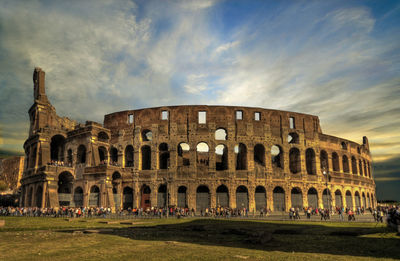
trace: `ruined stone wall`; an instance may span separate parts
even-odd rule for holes
[[[8,186],[9,190],[10,191],[14,192],[15,194],[20,186],[20,180],[22,177],[23,170],[24,164],[24,157],[22,156],[16,156],[7,158],[1,160],[0,169],[0,180],[4,181]]]

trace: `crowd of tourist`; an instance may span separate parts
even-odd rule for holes
[[[48,165],[54,166],[58,166],[65,167],[63,166],[72,167],[72,164],[70,163],[64,163],[64,161],[54,160],[50,160],[52,161],[48,162]]]

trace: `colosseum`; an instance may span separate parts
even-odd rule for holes
[[[34,92],[34,103],[29,111],[30,121],[29,137],[24,144],[26,158],[22,180],[21,206],[53,207],[68,206],[101,206],[116,209],[160,207],[169,206],[186,207],[198,211],[219,206],[257,211],[264,209],[275,211],[286,211],[291,207],[314,207],[329,208],[340,206],[351,208],[360,207],[372,207],[376,206],[375,185],[371,171],[371,156],[367,137],[363,137],[362,144],[322,133],[318,116],[292,112],[249,107],[196,105],[190,106],[169,106],[116,112],[105,115],[103,124],[91,121],[81,124],[67,118],[57,116],[55,108],[48,101],[45,91],[45,72],[36,67],[33,74]]]

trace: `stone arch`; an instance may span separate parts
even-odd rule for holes
[[[50,147],[50,152],[51,160],[54,161],[64,161],[64,157],[65,141],[65,137],[59,134],[56,135],[55,135],[51,138]]]
[[[244,209],[244,208],[248,209],[249,207],[249,199],[248,190],[246,186],[240,185],[242,186],[237,187],[236,192],[236,205],[238,209]]]
[[[57,193],[58,191],[58,197],[59,205],[62,206],[69,206],[71,205],[72,197],[72,191],[74,178],[72,174],[67,171],[63,171],[65,172],[60,173],[58,177],[58,188]]]
[[[362,162],[360,158],[359,163],[359,172],[362,177],[363,175],[363,171]]]
[[[145,145],[141,147],[141,163],[142,170],[151,170],[151,150],[150,146],[146,145]]]
[[[227,146],[226,146],[224,144],[220,144],[215,147],[216,158],[216,170],[218,171],[227,170],[228,168],[228,151]]]
[[[125,186],[123,190],[123,209],[128,209],[133,207],[134,197],[134,190],[129,186]]]
[[[278,186],[274,188],[273,193],[273,205],[274,211],[285,211],[286,207],[285,200],[285,192],[283,188],[279,186]]]
[[[77,152],[77,163],[79,164],[86,163],[86,151],[87,151],[85,146],[82,144],[80,145],[79,146]]]
[[[100,190],[98,186],[97,185],[93,185],[90,189],[89,200],[89,206],[92,207],[99,207],[100,205]]]
[[[217,202],[217,206],[224,207],[229,207],[229,192],[228,188],[224,185],[223,184],[217,187],[219,188],[216,189],[216,193],[217,199],[216,197]]]
[[[227,133],[226,129],[222,128],[218,128],[215,132],[215,140],[227,140],[228,136],[227,138]]]
[[[343,172],[348,173],[349,173],[349,164],[348,157],[345,155],[343,155],[342,158]]]
[[[322,171],[324,170],[328,171],[329,169],[329,164],[328,155],[326,151],[325,150],[321,150],[320,155],[320,167]]]
[[[168,169],[170,164],[170,157],[169,148],[167,143],[161,143],[159,146],[159,168],[162,169]]]
[[[197,144],[196,149],[197,166],[209,166],[209,147],[207,143],[205,142],[201,142]]]
[[[101,147],[98,147],[99,158],[101,166],[102,165],[106,165],[108,162],[108,153],[107,149],[103,146],[99,146]]]
[[[152,131],[151,131],[147,129],[146,129],[142,131],[142,141],[152,141]]]
[[[273,167],[279,168],[283,169],[284,168],[284,164],[283,149],[278,145],[273,145],[271,148],[271,158]]]
[[[357,167],[357,161],[355,157],[353,156],[352,155],[351,159],[352,173],[356,175],[358,174]]]
[[[298,148],[297,148],[294,147],[289,150],[289,168],[291,172],[291,173],[295,174],[300,172],[301,170],[301,165],[300,152]]]
[[[43,190],[42,186],[38,186],[36,190],[36,192],[35,196],[36,202],[35,206],[41,208],[42,206],[42,202]]]
[[[338,188],[335,192],[335,206],[341,208],[343,207],[343,200],[342,193]]]
[[[348,190],[347,190],[345,195],[346,201],[346,207],[350,209],[354,209],[353,208],[352,193]]]
[[[134,149],[132,145],[127,145],[125,149],[125,167],[134,167]]]
[[[187,187],[185,186],[179,186],[178,191],[178,202],[177,206],[181,208],[186,208],[187,206]]]
[[[190,166],[190,147],[187,143],[183,142],[179,144],[177,149],[178,151],[178,166]]]
[[[68,149],[67,154],[67,165],[71,167],[73,163],[73,156],[72,149]]]
[[[256,210],[260,211],[262,209],[266,209],[267,205],[266,192],[266,190],[264,186],[257,186],[255,190],[255,202]]]
[[[362,200],[363,204],[362,204],[364,208],[368,208],[365,206],[367,206],[365,192],[362,192]]]
[[[109,136],[106,132],[102,131],[98,133],[98,141],[107,143],[109,140]]]
[[[207,208],[210,208],[210,193],[209,188],[205,185],[201,185],[197,187],[196,194],[196,211],[203,211]]]
[[[111,164],[114,165],[118,164],[118,149],[114,147],[112,147],[110,151],[110,156]]]
[[[312,148],[308,148],[306,151],[306,167],[307,173],[311,175],[315,175],[316,173],[316,166],[315,153],[313,149]]]
[[[367,193],[367,207],[370,208],[371,206],[370,195],[368,191]]]
[[[299,144],[299,136],[296,132],[292,132],[288,134],[288,143],[291,144]]]
[[[236,160],[236,170],[247,170],[247,149],[245,144],[241,143],[239,143],[239,144],[235,146]]]
[[[158,188],[157,199],[157,207],[158,207],[162,208],[167,207],[167,186],[164,184],[160,184]]]
[[[337,153],[335,152],[333,152],[332,155],[332,165],[333,171],[340,171],[339,164],[339,158]]]
[[[79,186],[75,188],[74,193],[74,203],[75,207],[83,207],[83,189]]]
[[[307,193],[308,207],[312,207],[314,209],[318,208],[318,194],[317,190],[313,187],[311,187],[308,191]]]
[[[141,188],[141,208],[146,209],[151,207],[151,198],[150,200],[151,191],[150,187],[148,185],[144,184]]]
[[[265,147],[261,144],[256,144],[254,148],[254,163],[257,164],[262,165],[260,166],[265,166]]]
[[[343,150],[347,150],[347,146],[346,142],[341,142],[341,147]]]
[[[297,187],[293,187],[291,191],[291,199],[292,207],[301,209],[303,208],[303,204],[302,193],[301,189]]]
[[[361,207],[361,202],[360,195],[358,191],[356,191],[354,195],[355,207],[357,208]]]
[[[323,208],[326,209],[331,209],[332,207],[332,201],[331,194],[330,190],[326,188],[326,189],[323,190],[322,194],[322,198]]]

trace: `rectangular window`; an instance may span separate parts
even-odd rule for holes
[[[164,120],[168,120],[168,115],[169,115],[168,111],[162,111],[161,115],[161,119]]]
[[[129,114],[128,117],[128,122],[129,124],[133,124],[134,119],[134,115],[133,114]]]
[[[198,114],[198,123],[201,124],[206,124],[206,111],[199,111]]]
[[[291,129],[294,129],[295,127],[295,121],[294,117],[290,117],[289,120],[289,124]]]
[[[254,116],[254,120],[256,121],[260,121],[261,119],[261,113],[259,112],[255,112]]]
[[[236,120],[242,120],[243,118],[243,111],[239,110],[237,111],[236,112]]]

